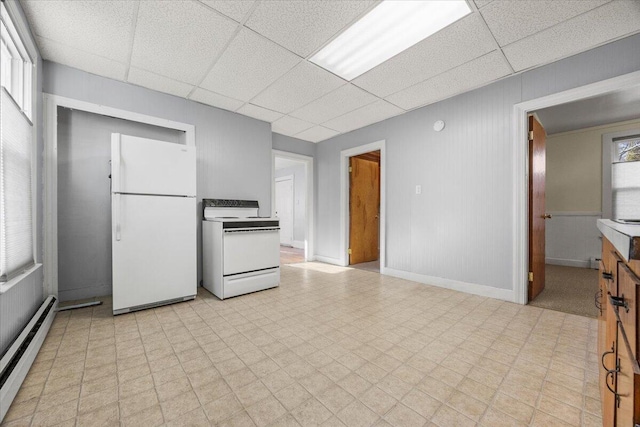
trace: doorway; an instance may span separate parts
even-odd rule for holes
[[[514,243],[513,262],[514,302],[528,304],[529,243],[528,206],[528,115],[536,111],[550,107],[586,100],[623,90],[640,89],[640,70],[627,74],[546,96],[513,105],[513,123],[512,127],[514,146],[514,168],[513,195],[515,220],[513,226]],[[584,114],[580,117],[589,118],[591,114]],[[598,112],[606,112],[610,109],[599,109]]]
[[[273,215],[280,220],[280,256],[281,264],[290,264],[304,262],[311,259],[311,222],[313,218],[310,208],[312,201],[312,177],[310,173],[312,169],[312,158],[273,150],[273,195],[272,199]]]
[[[594,295],[598,289],[598,271],[601,248],[600,234],[597,228],[597,219],[611,218],[612,204],[611,192],[612,172],[621,160],[614,159],[618,145],[631,145],[637,140],[640,148],[640,85],[589,98],[538,109],[529,116],[530,133],[529,138],[529,277],[528,302],[535,306],[590,317],[597,317],[598,311],[594,304]]]
[[[380,248],[379,244],[380,186],[380,149],[349,157],[349,265],[358,268],[376,272],[380,272],[379,258]]]

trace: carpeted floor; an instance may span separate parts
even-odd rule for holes
[[[598,270],[583,268],[569,267],[553,265],[546,265],[545,278],[545,290],[535,299],[529,303],[534,306],[574,314],[595,318],[599,314],[594,305],[594,296],[598,288]]]

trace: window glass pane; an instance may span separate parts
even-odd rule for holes
[[[615,142],[615,155],[614,162],[619,162],[640,161],[640,137],[634,138]]]

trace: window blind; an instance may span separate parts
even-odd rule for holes
[[[627,162],[612,163],[612,185],[613,207],[613,218],[620,219],[640,219],[640,161],[631,161]]]
[[[0,206],[0,281],[5,281],[19,274],[25,269],[34,264],[33,253],[31,177],[32,125],[3,87],[0,102]]]

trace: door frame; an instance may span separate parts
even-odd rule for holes
[[[44,197],[44,279],[43,290],[45,295],[53,295],[58,298],[58,235],[57,222],[58,214],[57,205],[58,197],[57,186],[58,164],[58,141],[57,137],[58,121],[58,107],[62,107],[140,123],[152,125],[185,132],[185,145],[195,146],[195,125],[174,121],[121,109],[51,94],[43,93],[44,103],[43,107],[44,167],[43,175]]]
[[[295,241],[294,237],[295,225],[295,180],[294,175],[285,175],[287,176],[276,177],[275,179],[274,190],[275,186],[278,182],[290,180],[291,182],[291,210],[292,214],[291,229],[291,246]],[[276,191],[274,191],[274,214],[276,208],[277,200]],[[282,230],[282,225],[280,222],[280,227]]]
[[[540,109],[593,97],[619,90],[640,86],[640,70],[630,73],[560,92],[515,104],[512,111],[512,139],[515,143],[513,169],[514,222],[513,237],[513,264],[514,302],[521,304],[528,304],[528,244],[529,240],[528,229],[528,181],[529,177],[528,162],[528,114]]]
[[[340,261],[340,265],[345,266],[349,265],[348,247],[349,245],[349,183],[349,158],[355,156],[369,152],[380,150],[380,211],[379,218],[380,274],[385,274],[386,262],[386,162],[386,140],[380,140],[375,142],[358,146],[340,151],[341,207],[340,228],[341,232],[340,251],[341,256]]]
[[[314,234],[315,229],[314,206],[315,195],[314,176],[314,158],[310,156],[273,149],[272,150],[272,171],[271,204],[272,216],[275,216],[275,161],[276,157],[298,161],[304,163],[306,179],[306,199],[305,208],[306,228],[304,248],[305,254],[305,261],[311,261],[315,260]]]

